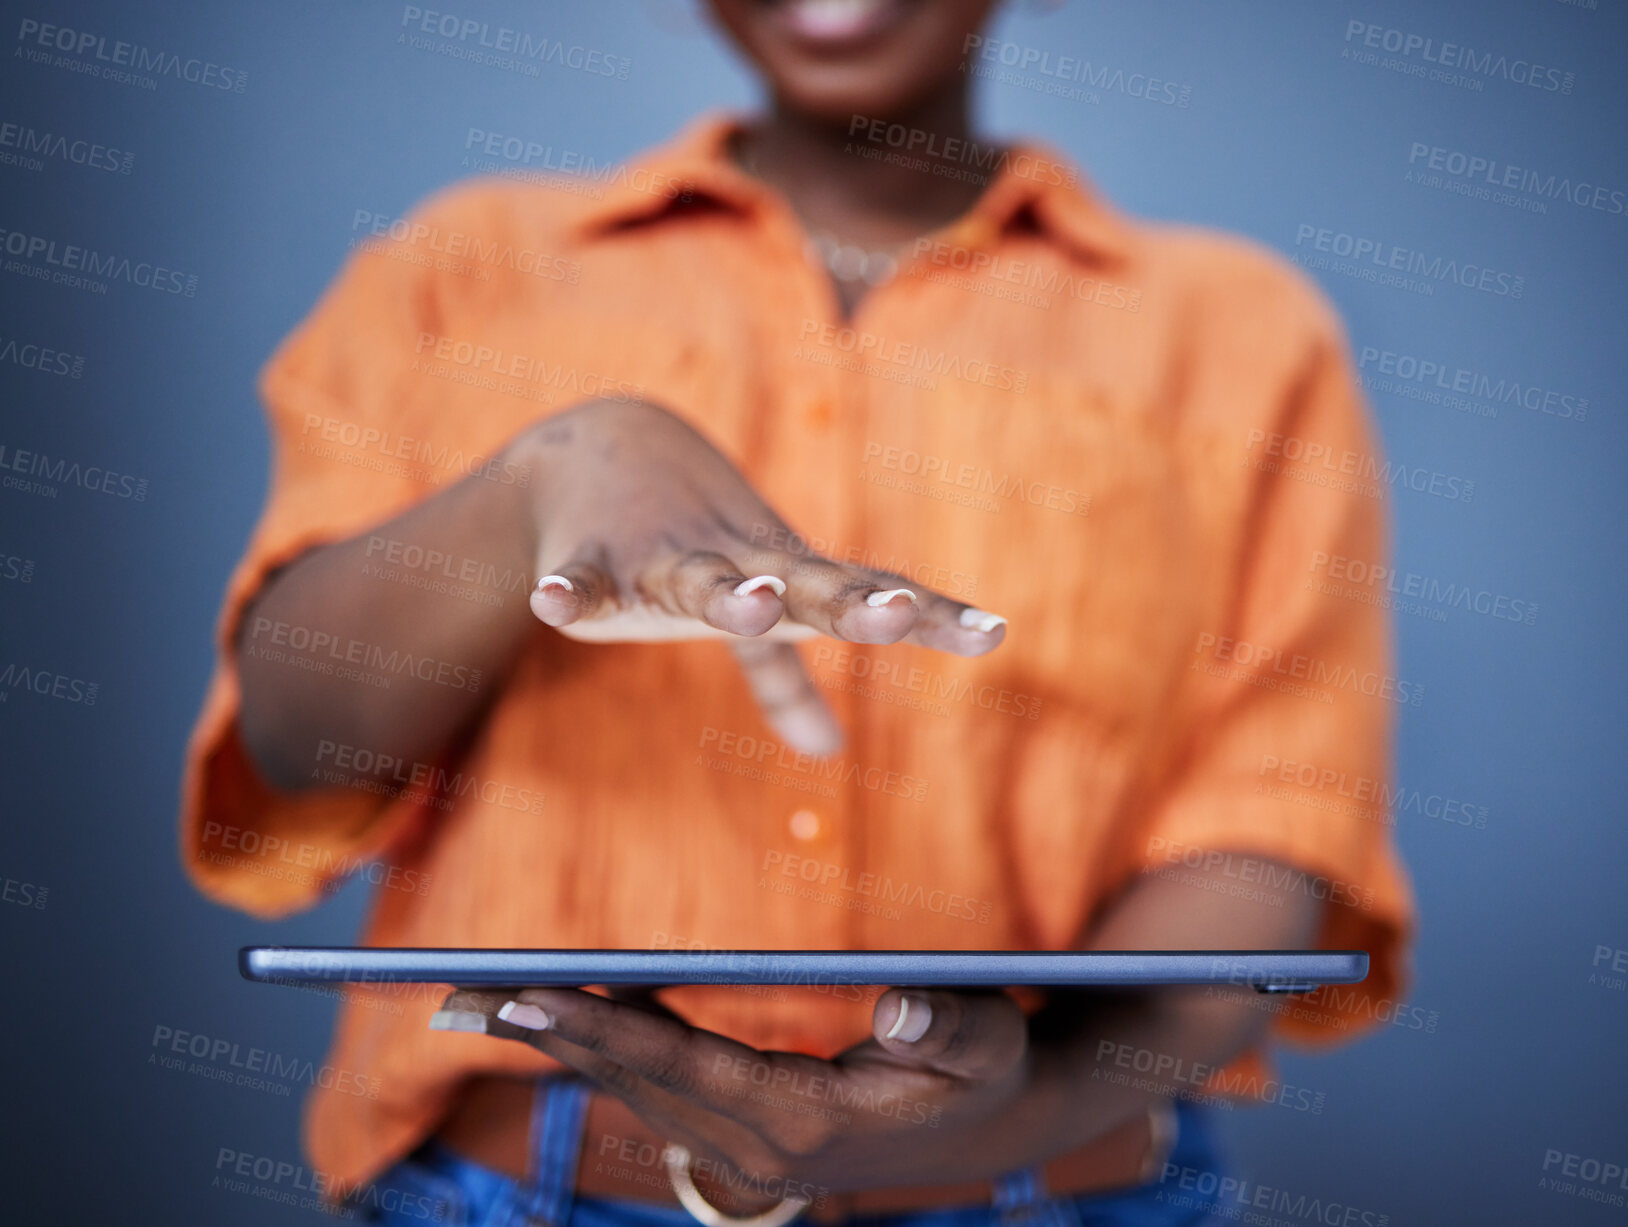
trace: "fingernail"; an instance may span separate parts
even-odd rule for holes
[[[930,1004],[922,997],[903,996],[900,1000],[900,1011],[893,1025],[885,1037],[911,1043],[918,1041],[927,1031],[931,1023],[932,1012]]]
[[[964,628],[977,630],[981,632],[988,633],[1007,623],[1005,618],[979,609],[969,607],[962,610],[959,619],[960,625]]]
[[[485,1033],[487,1029],[487,1019],[485,1015],[477,1012],[454,1010],[440,1010],[431,1015],[428,1029],[442,1031]]]
[[[537,1006],[510,1000],[498,1012],[499,1018],[516,1026],[536,1031],[545,1030],[551,1026],[551,1020],[545,1011]]]
[[[913,604],[916,600],[916,596],[910,589],[902,588],[871,593],[866,599],[867,605],[878,608],[888,605],[895,598],[901,596],[908,598]]]
[[[542,591],[551,586],[561,587],[566,592],[574,591],[573,585],[566,577],[552,574],[543,576],[538,582],[536,586],[537,591]]]
[[[782,579],[772,575],[760,575],[743,581],[734,589],[733,594],[738,597],[743,597],[764,587],[772,589],[777,597],[783,596],[786,590],[786,585]]]

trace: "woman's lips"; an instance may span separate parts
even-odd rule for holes
[[[884,31],[897,20],[904,6],[900,0],[768,0],[773,18],[799,41],[827,48],[841,47],[865,41]]]

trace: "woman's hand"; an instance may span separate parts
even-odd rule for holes
[[[1181,989],[1049,991],[1045,1005],[1028,1018],[1006,994],[889,989],[875,1003],[872,1038],[828,1061],[795,1053],[765,1052],[687,1024],[649,999],[613,1000],[566,988],[453,992],[431,1026],[476,1032],[530,1044],[624,1101],[655,1130],[694,1153],[764,1178],[777,1177],[834,1192],[973,1181],[1020,1169],[1081,1146],[1171,1099],[1210,1093],[1211,1076],[1260,1043],[1281,1002],[1266,1010],[1252,987],[1227,985],[1200,991]],[[1086,948],[1102,950],[1297,950],[1313,946],[1326,905],[1299,891],[1272,905],[1228,894],[1224,867],[1199,868],[1180,883],[1145,873],[1109,906]],[[1289,863],[1262,859],[1266,867],[1293,873]],[[1126,1053],[1136,1060],[1127,1077]]]
[[[539,582],[530,599],[533,614],[568,637],[593,641],[645,641],[722,637],[730,640],[765,715],[781,736],[800,750],[828,754],[840,745],[840,731],[787,641],[821,634],[855,643],[882,644],[906,641],[964,656],[988,653],[1004,638],[1004,620],[884,572],[839,563],[811,553],[729,461],[680,418],[654,405],[595,401],[544,420],[511,445],[517,457],[538,470],[535,542]]]
[[[875,1003],[872,1038],[828,1061],[795,1053],[761,1051],[684,1022],[657,1008],[564,988],[453,992],[431,1025],[442,1029],[476,1031],[529,1045],[565,1064],[629,1105],[648,1125],[696,1155],[787,1186],[835,1191],[967,1181],[1033,1162],[1046,1136],[1060,1080],[1039,1073],[1040,1055],[1029,1046],[1027,1019],[1006,994],[913,990],[888,989]]]
[[[468,477],[346,540],[310,549],[272,575],[240,621],[234,649],[243,697],[240,733],[263,779],[289,793],[329,785],[312,772],[323,744],[365,745],[379,762],[415,762],[440,752],[451,736],[482,716],[491,688],[451,688],[405,675],[388,692],[288,664],[283,653],[259,651],[278,626],[319,630],[332,644],[360,641],[418,658],[459,663],[474,676],[503,678],[535,634],[538,619],[574,638],[596,640],[725,638],[734,649],[755,697],[780,739],[798,751],[825,755],[840,747],[841,732],[787,639],[822,634],[858,643],[911,642],[969,657],[988,652],[1004,639],[1004,621],[891,575],[812,555],[729,462],[683,421],[659,407],[595,401],[576,406],[522,430],[504,449],[503,460],[531,476],[523,487]],[[543,575],[526,608],[450,599],[426,587],[379,581],[375,549],[386,547],[409,555],[480,562],[501,574]]]

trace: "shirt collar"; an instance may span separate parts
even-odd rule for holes
[[[1045,146],[1027,143],[1010,147],[994,177],[971,211],[940,235],[944,240],[971,247],[988,245],[998,236],[1017,228],[1047,235],[1086,260],[1115,263],[1129,257],[1135,234],[1130,223],[1099,196],[1068,160]],[[701,201],[747,216],[767,208],[785,207],[774,190],[737,166],[729,153],[730,142],[746,122],[738,116],[714,114],[695,120],[666,145],[633,160],[599,200],[585,200],[576,223],[584,237],[663,218]]]

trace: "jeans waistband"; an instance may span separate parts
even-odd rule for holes
[[[591,1088],[575,1076],[550,1076],[538,1080],[530,1124],[531,1175],[525,1182],[491,1170],[432,1139],[381,1180],[380,1187],[393,1187],[396,1206],[417,1205],[418,1214],[374,1214],[374,1222],[438,1222],[451,1225],[568,1227],[577,1201],[575,1187]],[[890,1217],[899,1224],[910,1219],[946,1223],[952,1219],[1034,1227],[1079,1227],[1084,1223],[1150,1223],[1167,1221],[1161,1217],[1145,1217],[1149,1198],[1159,1200],[1169,1193],[1157,1174],[1150,1185],[1104,1196],[1061,1197],[1046,1188],[1039,1167],[1010,1172],[994,1180],[991,1203]],[[1204,1114],[1179,1103],[1177,1139],[1165,1170],[1215,1172],[1218,1168]],[[695,1227],[687,1212],[674,1205],[639,1201],[613,1202],[590,1199],[590,1222],[599,1227],[606,1212],[622,1206],[627,1220],[678,1227]],[[1169,1221],[1196,1222],[1196,1217]]]

